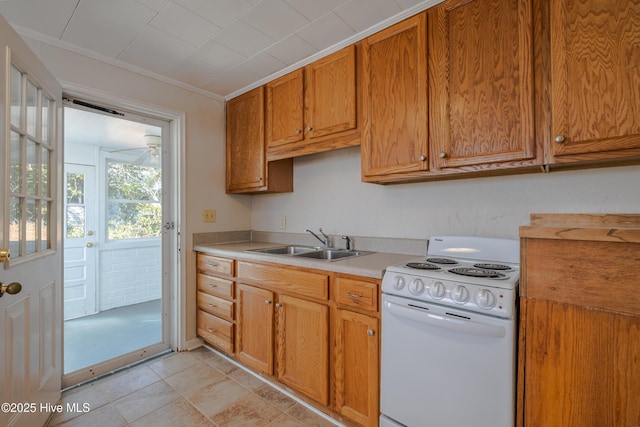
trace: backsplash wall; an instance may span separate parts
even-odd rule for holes
[[[366,236],[426,239],[430,236],[450,234],[518,238],[518,227],[528,223],[530,213],[640,213],[640,165],[602,168],[545,173],[537,172],[527,174],[391,185],[387,186],[360,182],[360,151],[358,147],[294,159],[294,193],[251,196],[252,229],[262,231],[304,232],[305,228],[316,229],[321,226],[327,233]],[[280,230],[280,216],[286,216],[286,230]]]

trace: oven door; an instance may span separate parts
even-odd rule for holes
[[[381,395],[381,425],[393,425],[385,417],[408,427],[433,426],[444,427],[449,426],[510,427],[515,424],[515,319],[503,319],[390,295],[383,295],[382,324]]]

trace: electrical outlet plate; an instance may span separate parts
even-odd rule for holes
[[[281,216],[280,219],[280,224],[279,228],[282,230],[286,229],[286,216]]]
[[[212,223],[216,222],[216,210],[211,209],[207,209],[203,211],[203,221],[207,223]]]

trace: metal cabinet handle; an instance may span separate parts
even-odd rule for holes
[[[207,264],[207,266],[211,267],[215,267],[219,266],[219,263],[214,263],[216,262]]]
[[[303,131],[300,129],[296,129],[295,132],[297,134],[299,134]]]
[[[348,291],[347,290],[346,294],[348,297],[355,298],[362,298],[363,296],[362,294],[358,294]]]
[[[371,329],[368,329],[367,332],[368,336],[374,336],[375,334],[375,330]]]
[[[566,139],[564,135],[557,135],[555,138],[555,142],[560,143],[564,143]]]
[[[209,286],[208,284],[209,288],[215,288],[218,286],[215,284],[209,284]]]
[[[421,155],[419,158],[420,161],[424,161],[426,160],[426,156],[425,155]]]
[[[275,307],[278,308],[282,307],[282,304],[281,303],[277,303],[276,302]]]
[[[308,131],[312,131],[313,129],[313,127],[311,126],[307,126],[306,130]]]
[[[447,155],[445,152],[440,152],[439,155],[439,157],[444,159],[445,157],[446,159]]]
[[[265,300],[265,304],[269,305],[270,304],[273,302],[270,300]]]

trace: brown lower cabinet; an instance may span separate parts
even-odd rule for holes
[[[234,260],[235,283],[204,275],[198,279],[198,334],[211,345],[222,350],[250,369],[283,384],[321,409],[364,426],[378,426],[379,411],[379,279],[249,261]],[[232,310],[220,297],[221,293],[234,295]],[[203,260],[214,260],[199,253],[200,266],[204,267]],[[219,293],[203,296],[203,289]],[[232,289],[225,287],[231,282]]]
[[[518,391],[518,426],[532,427],[549,426],[640,426],[640,315],[638,270],[640,266],[640,215],[532,215],[531,225],[521,228],[521,298]]]

